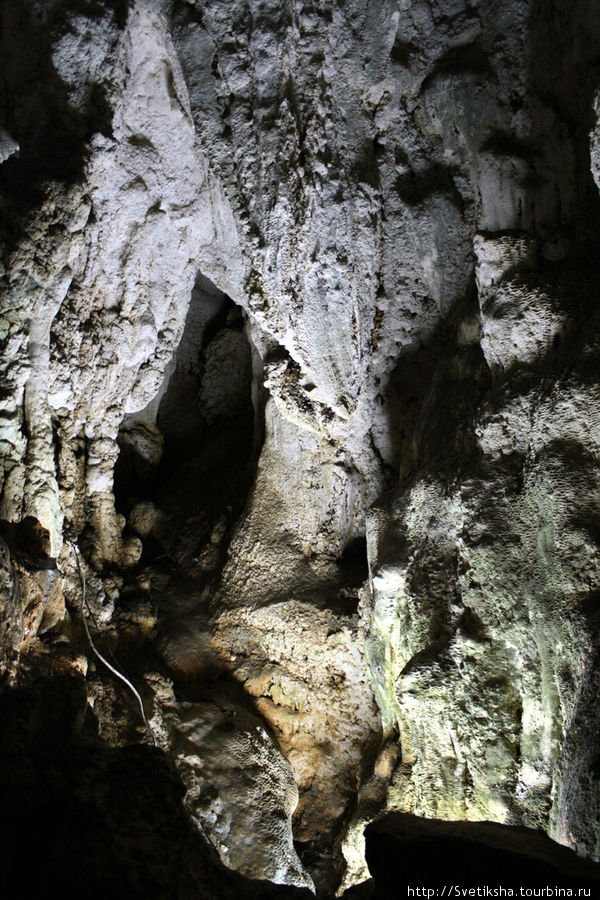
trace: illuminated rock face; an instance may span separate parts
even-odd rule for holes
[[[439,818],[487,819],[542,828],[587,856],[598,857],[597,690],[599,390],[598,279],[600,132],[594,128],[600,28],[592,1],[559,2],[280,2],[276,0],[117,0],[95,3],[5,0],[2,10],[0,156],[2,317],[0,650],[7,683],[56,670],[83,678],[103,739],[116,746],[140,738],[136,718],[92,655],[80,626],[81,591],[68,534],[80,547],[90,606],[110,648],[130,661],[158,741],[180,770],[191,816],[230,865],[251,876],[330,890],[364,877],[362,826],[386,807]]]

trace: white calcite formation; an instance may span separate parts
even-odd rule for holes
[[[0,441],[0,661],[7,683],[57,668],[87,677],[89,700],[107,741],[130,740],[135,707],[119,720],[118,699],[81,631],[81,589],[68,536],[79,543],[97,625],[116,654],[124,652],[136,672],[159,744],[179,768],[191,816],[227,864],[250,876],[331,891],[366,877],[362,827],[385,808],[448,819],[481,819],[532,826],[595,860],[600,857],[597,634],[600,568],[600,415],[598,289],[600,130],[596,123],[600,27],[592,0],[563,4],[533,0],[345,0],[127,0],[95,3],[5,0],[2,11],[0,103],[1,348]]]

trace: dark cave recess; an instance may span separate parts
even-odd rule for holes
[[[167,557],[195,576],[209,575],[219,567],[226,539],[245,504],[262,438],[261,418],[252,403],[254,351],[246,335],[243,311],[207,278],[199,274],[193,290],[183,334],[157,397],[142,412],[126,417],[119,433],[120,454],[115,469],[115,498],[117,510],[128,518],[128,529],[141,536],[144,546],[143,563]]]

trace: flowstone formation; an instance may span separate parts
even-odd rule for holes
[[[539,829],[586,857],[600,858],[598,655],[600,414],[598,290],[600,127],[596,125],[600,26],[592,0],[399,0],[4,0],[0,14],[0,187],[2,388],[0,414],[0,659],[6,716],[15,697],[71,695],[67,743],[57,748],[56,785],[71,747],[87,775],[76,786],[76,805],[138,744],[144,768],[173,786],[160,821],[165,829],[178,786],[185,799],[186,892],[213,891],[220,861],[247,877],[329,894],[367,878],[363,827],[387,809],[447,820],[484,820]],[[149,729],[134,697],[99,657],[123,672],[141,694]],[[23,745],[35,772],[45,719]],[[138,870],[127,870],[130,883],[145,891]],[[160,884],[173,876],[157,862]]]

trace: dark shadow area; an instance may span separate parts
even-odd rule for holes
[[[339,576],[337,583],[333,585],[330,594],[325,590],[324,595],[326,607],[339,615],[352,616],[357,612],[359,601],[359,591],[368,579],[368,561],[366,536],[356,536],[348,541],[338,561]]]
[[[401,356],[381,392],[387,410],[388,428],[392,443],[392,459],[401,485],[412,480],[417,470],[422,471],[435,464],[456,463],[457,456],[466,463],[477,452],[475,440],[469,426],[478,405],[491,386],[490,373],[478,342],[461,343],[459,338],[461,322],[479,316],[474,286],[466,298],[457,303],[446,318],[440,321],[432,334],[418,346]]]
[[[178,362],[158,411],[157,424],[164,438],[164,449],[157,476],[157,496],[163,509],[181,508],[192,503],[190,492],[195,484],[201,497],[201,504],[214,508],[221,506],[230,482],[238,480],[235,474],[240,471],[247,477],[248,463],[253,452],[254,426],[254,409],[252,403],[252,366],[251,349],[244,332],[244,322],[241,310],[225,297],[224,305],[205,331],[198,369]]]
[[[597,856],[597,825],[600,815],[600,707],[598,700],[600,693],[600,655],[597,651],[591,654],[579,684],[573,711],[554,779],[560,787],[561,810],[560,827],[576,841],[579,852]],[[591,633],[597,636],[600,620],[600,598],[597,591],[593,591],[581,600],[581,607]]]
[[[417,206],[433,194],[445,194],[461,213],[464,208],[464,201],[454,182],[450,169],[438,164],[434,164],[418,174],[412,170],[405,174],[397,176],[395,186],[401,201],[409,206]]]
[[[453,478],[468,471],[486,478],[498,467],[514,470],[516,479],[524,461],[514,456],[504,456],[491,465],[482,454],[473,431],[473,423],[484,404],[489,411],[502,409],[511,399],[535,390],[541,399],[560,381],[584,385],[598,383],[597,336],[600,332],[597,259],[586,244],[575,248],[568,258],[556,262],[539,259],[536,270],[510,272],[501,282],[511,290],[510,295],[527,297],[529,302],[537,294],[551,298],[564,321],[560,334],[532,361],[514,361],[508,368],[497,367],[491,372],[478,342],[462,343],[460,339],[461,324],[466,320],[477,320],[479,313],[475,291],[458,304],[425,342],[400,358],[381,392],[388,410],[388,425],[393,444],[393,456],[401,484],[411,484],[417,473]],[[485,309],[489,319],[499,320],[516,313],[505,300]]]
[[[116,27],[123,28],[127,21],[130,5],[130,0],[53,0],[46,10],[46,14],[49,27],[53,29],[63,26],[66,16],[81,15],[90,18],[96,17],[100,18],[106,15],[107,11],[111,11]]]
[[[295,600],[312,605],[321,610],[327,610],[337,616],[351,617],[357,614],[361,590],[367,581],[369,572],[368,565],[366,537],[358,535],[349,540],[327,575],[320,573],[317,576],[311,567],[301,560],[293,576],[294,590],[293,596]],[[272,595],[260,605],[266,607],[283,603],[290,599],[289,591],[284,588]]]
[[[340,560],[343,565],[351,566],[355,566],[363,570],[367,563],[367,549],[366,538],[363,536],[358,536],[349,540],[344,549]]]
[[[575,148],[576,222],[570,223],[578,239],[593,241],[595,248],[594,256],[598,259],[598,242],[600,238],[600,194],[591,174],[589,134],[595,124],[594,97],[600,83],[600,20],[593,0],[531,0],[529,21],[529,89],[566,124]],[[557,173],[563,168],[559,158],[556,164]]]
[[[584,596],[581,602],[581,608],[588,622],[590,629],[596,633],[600,632],[600,590],[594,589]],[[600,540],[600,524],[597,520],[593,526]]]
[[[400,32],[397,32],[393,45],[390,52],[390,62],[403,68],[409,68],[412,57],[417,53],[418,49],[414,44],[406,40]]]
[[[377,887],[373,896],[379,900],[404,896],[407,886],[440,889],[445,885],[460,885],[461,889],[489,887],[513,888],[517,897],[521,888],[556,886],[575,889],[584,888],[591,890],[590,896],[595,896],[600,884],[600,866],[582,859],[543,834],[529,829],[486,822],[451,822],[427,819],[403,813],[389,813],[366,827],[366,858]]]
[[[249,880],[225,868],[192,825],[182,803],[184,787],[162,751],[140,745],[113,749],[98,740],[94,718],[86,704],[85,684],[71,677],[40,679],[27,688],[8,690],[0,697],[0,788],[3,806],[0,847],[0,881],[6,894],[17,885],[21,897],[146,898],[207,898],[311,897],[310,892]]]
[[[7,690],[0,696],[0,787],[3,803],[0,849],[1,880],[5,889],[18,883],[21,896],[107,898],[172,898],[176,900],[226,898],[311,897],[308,891],[249,880],[221,865],[213,849],[193,827],[183,805],[184,786],[162,751],[141,744],[112,749],[97,737],[97,723],[86,702],[85,682],[75,678],[60,676],[38,680],[27,687]],[[366,856],[374,881],[351,889],[345,896],[388,898],[404,897],[407,886],[440,888],[445,884],[460,884],[461,888],[488,886],[520,887],[559,886],[590,889],[592,897],[600,884],[600,866],[581,859],[537,831],[489,823],[445,822],[391,812],[366,828]],[[203,702],[193,690],[186,699]]]
[[[231,531],[246,502],[262,440],[262,421],[253,404],[253,351],[245,333],[243,313],[228,296],[218,290],[210,280],[200,274],[194,288],[182,337],[157,398],[141,413],[126,417],[119,435],[120,453],[115,469],[115,494],[117,509],[128,517],[129,528],[143,539],[144,551],[141,564],[174,565],[180,578],[214,577],[220,568]]]
[[[56,71],[52,61],[53,40],[67,27],[67,12],[72,15],[74,3],[35,4],[14,0],[4,0],[0,9],[0,124],[19,145],[20,150],[0,165],[0,238],[9,249],[17,243],[27,225],[28,217],[43,200],[47,182],[76,183],[82,179],[87,155],[86,144],[94,133],[111,134],[112,113],[103,86],[91,83],[81,109],[74,107],[69,97],[69,90]],[[125,0],[116,0],[109,5],[118,24],[125,23],[128,4]],[[80,2],[81,12],[87,15],[106,14],[106,9],[98,3]]]
[[[476,75],[483,75],[491,79],[495,79],[495,73],[487,53],[475,43],[467,43],[449,48],[435,64],[432,70],[423,82],[421,90],[426,90],[433,81],[442,76],[455,75],[461,76]]]
[[[593,98],[600,82],[600,23],[592,0],[576,0],[573,5],[560,0],[531,0],[527,25],[528,92],[510,99],[530,123],[526,131],[509,130],[512,119],[483,122],[477,154],[492,154],[499,159],[517,157],[526,162],[529,172],[525,195],[532,203],[531,229],[512,234],[539,238],[539,259],[535,270],[504,272],[503,282],[512,282],[510,295],[546,292],[566,319],[564,331],[554,336],[550,348],[532,363],[514,363],[509,370],[490,373],[476,340],[462,347],[458,338],[461,321],[479,318],[476,285],[421,344],[404,352],[380,393],[388,412],[388,426],[393,445],[392,466],[398,470],[400,484],[409,483],[417,471],[438,470],[472,466],[479,454],[472,433],[473,414],[485,399],[493,405],[506,402],[509,392],[520,393],[575,369],[582,382],[597,379],[597,355],[582,351],[593,327],[597,329],[597,296],[600,225],[600,196],[590,170],[589,132],[595,123]],[[488,27],[476,42],[450,48],[424,80],[421,91],[440,76],[453,75],[457,83],[473,72],[493,82],[496,77],[484,42],[503,25],[504,5],[490,5]],[[453,171],[438,161],[417,175],[410,171],[398,176],[395,187],[403,204],[417,204],[433,192],[441,191],[462,209],[463,203],[455,185]],[[499,296],[497,307],[485,309],[487,316],[500,319],[506,314],[506,297]],[[410,49],[400,45],[400,62],[406,65]],[[397,163],[407,169],[406,155],[396,149]],[[494,238],[509,233],[497,231]]]
[[[37,519],[32,516],[28,516],[16,523],[0,520],[0,536],[6,543],[12,554],[21,560],[28,560],[38,568],[55,567],[55,562],[50,557],[50,534]]]

